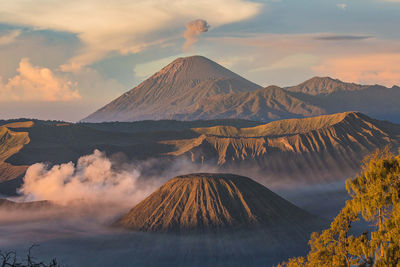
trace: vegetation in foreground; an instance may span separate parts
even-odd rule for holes
[[[56,259],[52,259],[49,263],[46,263],[42,261],[37,261],[33,255],[32,254],[32,249],[38,245],[32,245],[29,249],[27,254],[26,259],[22,260],[17,257],[17,253],[14,251],[10,251],[6,252],[0,251],[0,266],[3,267],[59,267],[60,265],[58,264]]]
[[[313,233],[309,242],[311,250],[307,256],[294,258],[279,265],[288,267],[301,266],[384,266],[400,266],[400,150],[398,156],[390,153],[388,147],[383,150],[378,151],[366,158],[361,171],[359,175],[346,181],[346,187],[351,197],[331,224],[330,228],[318,233]],[[371,226],[358,236],[351,232],[352,224],[363,219]]]

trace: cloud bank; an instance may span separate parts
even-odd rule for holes
[[[130,1],[118,0],[114,1],[100,0],[73,0],[67,1],[55,0],[38,0],[32,1],[10,0],[3,0],[0,9],[0,22],[10,24],[28,26],[40,29],[48,29],[73,33],[77,35],[84,45],[71,60],[61,67],[66,71],[78,70],[83,66],[88,65],[106,57],[111,52],[117,52],[121,54],[137,53],[150,46],[164,43],[171,37],[170,32],[179,28],[187,21],[197,17],[202,17],[215,26],[223,25],[248,19],[258,14],[263,5],[245,0],[200,0],[196,1],[186,0],[144,0]]]
[[[56,76],[50,69],[37,67],[32,65],[27,58],[22,58],[17,69],[18,74],[4,82],[0,75],[0,101],[69,101],[79,99],[81,98],[75,84],[61,77]]]
[[[199,35],[202,33],[207,32],[210,27],[206,21],[201,19],[197,19],[197,20],[190,21],[190,22],[186,24],[186,30],[184,34],[184,36],[186,40],[183,47],[183,51],[188,51],[197,41],[198,43]]]

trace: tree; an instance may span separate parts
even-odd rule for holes
[[[37,245],[32,245],[29,249],[26,258],[26,260],[22,260],[18,259],[16,252],[12,251],[4,252],[0,251],[0,266],[3,267],[59,267],[60,265],[58,264],[56,259],[51,260],[48,264],[45,263],[41,261],[37,262],[32,255],[32,251],[34,247],[39,246]]]
[[[310,251],[307,257],[294,258],[280,265],[281,266],[356,266],[400,266],[400,153],[396,157],[390,152],[389,147],[374,153],[365,159],[360,174],[346,181],[346,187],[351,199],[347,201],[344,207],[331,224],[329,229],[324,230],[321,234],[313,233],[309,242]],[[357,237],[350,233],[352,224],[362,219],[373,225],[371,232],[366,231]]]

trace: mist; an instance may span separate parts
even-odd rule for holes
[[[264,171],[253,169],[232,169],[210,164],[197,164],[184,158],[164,161],[156,158],[140,161],[131,161],[121,154],[108,155],[95,149],[92,154],[82,156],[77,161],[54,165],[46,163],[36,163],[29,167],[23,180],[23,184],[19,189],[20,196],[8,199],[16,202],[39,201],[39,205],[8,208],[0,205],[0,250],[14,250],[23,256],[32,244],[40,244],[33,253],[37,257],[46,260],[56,257],[62,264],[72,266],[86,266],[90,265],[103,266],[115,265],[124,266],[155,264],[163,262],[165,266],[203,266],[211,263],[215,266],[241,266],[250,262],[256,265],[268,263],[275,264],[290,256],[304,254],[308,238],[287,236],[283,233],[279,240],[271,240],[271,230],[276,234],[280,229],[269,229],[270,232],[259,232],[252,234],[239,232],[228,236],[182,236],[161,234],[143,233],[116,228],[111,226],[117,219],[172,177],[183,174],[203,172],[230,172],[250,177],[268,187],[307,210],[323,212],[326,207],[318,208],[320,204],[307,201],[307,196],[316,195],[326,197],[325,192],[332,192],[331,196],[341,196],[342,183],[323,186],[301,187],[293,183],[288,187],[288,182],[280,181],[286,185],[284,191],[277,186],[279,179],[267,176]],[[336,207],[330,207],[328,217],[342,206],[339,198]],[[283,247],[281,241],[287,238],[292,241]],[[266,237],[269,245],[265,246]]]

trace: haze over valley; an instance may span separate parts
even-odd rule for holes
[[[309,267],[322,266],[397,266],[400,261],[400,69],[399,1],[381,0],[323,1],[313,0],[279,1],[225,0],[171,1],[19,0],[2,0],[0,7],[0,186],[0,266],[19,267],[102,266],[216,266],[220,267],[243,266]]]

